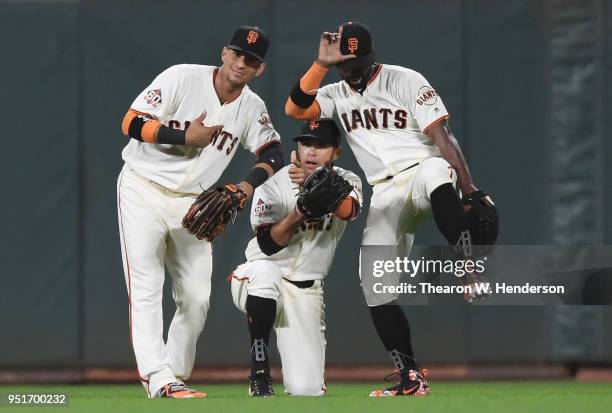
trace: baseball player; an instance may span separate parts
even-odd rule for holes
[[[494,209],[492,201],[475,187],[458,143],[446,125],[449,115],[439,95],[419,72],[403,67],[377,63],[370,34],[365,25],[358,23],[347,23],[340,26],[337,33],[323,33],[320,40],[318,59],[293,88],[286,104],[286,115],[299,119],[337,116],[340,120],[356,158],[373,188],[373,193],[361,245],[390,245],[400,247],[408,254],[413,243],[415,230],[424,217],[431,211],[438,227],[449,243],[468,258],[471,240],[465,209],[455,190],[456,183],[479,211]],[[426,370],[419,370],[412,350],[409,323],[396,298],[382,303],[366,292],[366,299],[375,326],[398,371],[398,383],[386,390],[371,392],[371,396],[425,395],[429,393]],[[331,65],[336,66],[343,81],[319,87]]]
[[[332,119],[306,122],[300,135],[294,139],[298,144],[299,162],[294,151],[292,155],[293,164],[282,169],[255,191],[251,212],[251,224],[257,235],[249,243],[245,253],[247,262],[237,267],[231,276],[231,290],[235,305],[247,315],[251,339],[251,372],[249,390],[251,396],[274,396],[268,358],[268,343],[270,331],[274,325],[281,360],[285,393],[296,396],[320,396],[325,394],[324,370],[325,354],[323,283],[333,259],[334,251],[345,229],[346,221],[356,219],[362,204],[361,181],[357,175],[337,167],[333,169],[347,189],[338,196],[332,195],[337,202],[322,201],[332,211],[312,220],[304,214],[298,194],[305,178],[318,168],[337,158],[339,154],[340,132]],[[315,202],[325,195],[315,195]]]
[[[248,176],[237,185],[229,185],[218,190],[243,202],[250,198],[254,190],[283,165],[280,137],[272,125],[264,103],[246,84],[263,73],[265,66],[263,60],[269,45],[267,36],[258,27],[242,26],[235,31],[229,44],[221,50],[221,67],[185,64],[173,66],[161,73],[135,99],[123,120],[122,132],[131,138],[122,153],[125,163],[117,183],[119,228],[123,262],[129,300],[130,333],[141,381],[149,397],[193,398],[207,395],[185,386],[183,381],[189,378],[195,359],[196,343],[205,323],[211,288],[212,254],[210,241],[196,239],[181,226],[181,219],[201,191],[213,185],[230,162],[240,145],[257,155],[257,161]],[[172,278],[173,297],[177,308],[168,332],[167,341],[163,342],[162,293],[166,267]]]

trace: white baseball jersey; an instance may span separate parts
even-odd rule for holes
[[[254,154],[266,144],[280,139],[272,124],[264,102],[245,85],[239,97],[231,102],[221,104],[214,88],[213,81],[217,68],[213,66],[183,64],[171,67],[160,74],[135,100],[131,106],[134,110],[152,115],[164,125],[176,129],[186,130],[191,121],[195,119],[205,111],[207,115],[204,121],[205,126],[223,125],[223,130],[216,135],[209,146],[203,149],[189,146],[144,143],[131,138],[122,155],[126,164],[142,176],[176,192],[198,193],[214,184],[221,175],[236,152],[239,143]]]
[[[332,213],[318,219],[304,222],[287,246],[275,254],[268,256],[261,252],[256,237],[249,242],[245,254],[248,261],[263,260],[273,260],[281,269],[284,277],[292,281],[319,280],[325,278],[331,264],[337,244],[341,237],[346,226],[346,221],[340,219]],[[251,223],[254,230],[262,224],[278,222],[292,211],[295,207],[299,188],[289,180],[288,170],[292,165],[287,165],[255,190],[251,211]],[[361,180],[356,174],[338,167],[334,167],[338,174],[348,181],[354,188],[351,196],[358,200],[361,206],[363,201]]]
[[[439,150],[423,132],[431,125],[442,118],[448,117],[447,111],[441,99],[425,78],[416,71],[398,66],[384,64],[380,66],[362,95],[352,89],[343,81],[321,87],[318,91],[316,99],[321,109],[321,118],[329,118],[337,114],[347,135],[347,140],[353,151],[370,184],[375,184],[389,176],[393,176],[417,162],[427,158],[440,156]]]

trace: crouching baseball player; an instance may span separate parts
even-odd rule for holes
[[[246,250],[247,262],[238,266],[231,276],[231,288],[234,304],[247,315],[251,346],[251,368],[249,396],[274,396],[269,366],[268,342],[270,331],[274,325],[281,360],[285,393],[296,396],[320,396],[325,394],[324,370],[325,354],[323,283],[331,264],[336,246],[344,231],[347,221],[355,219],[362,206],[362,191],[360,178],[353,173],[330,165],[339,155],[340,132],[332,119],[308,121],[302,129],[302,134],[297,137],[299,161],[294,151],[292,155],[292,165],[286,166],[255,191],[251,212],[251,224],[257,235],[250,241]]]

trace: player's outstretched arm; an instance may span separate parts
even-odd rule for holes
[[[457,174],[459,187],[464,195],[470,194],[478,190],[474,184],[465,159],[458,143],[454,136],[447,127],[445,121],[435,123],[428,128],[425,133],[439,149],[442,156],[455,170]]]

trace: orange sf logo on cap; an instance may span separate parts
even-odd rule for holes
[[[353,53],[358,49],[359,43],[357,38],[353,37],[352,37],[348,39],[348,50],[352,53]]]
[[[319,123],[318,120],[311,120],[311,122],[309,124],[309,128],[312,129],[317,129],[319,127]]]
[[[259,33],[255,31],[249,31],[248,35],[247,36],[247,43],[251,44],[256,42],[257,41],[259,37]]]

